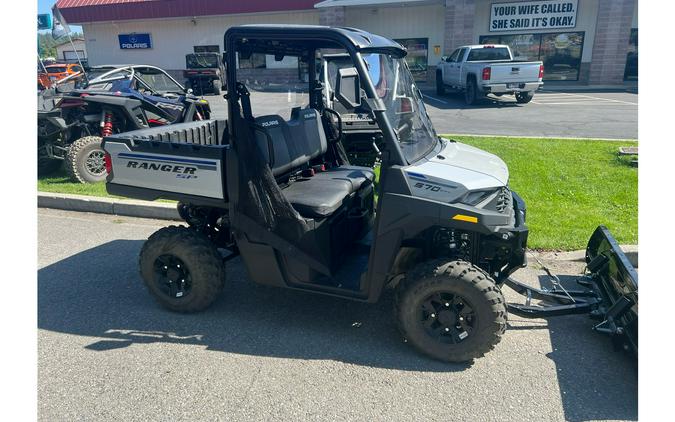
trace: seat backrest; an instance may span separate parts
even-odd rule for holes
[[[326,153],[327,149],[327,143],[319,113],[314,109],[293,109],[290,121],[285,121],[281,116],[275,115],[262,116],[255,118],[256,127],[255,131],[256,141],[260,149],[267,160],[275,176],[280,176],[304,165],[313,159]]]

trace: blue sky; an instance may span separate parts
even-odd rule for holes
[[[56,0],[38,0],[38,14],[51,13],[51,9],[52,7],[56,2]],[[82,30],[81,26],[69,25],[71,29],[71,31],[78,32],[82,32]]]

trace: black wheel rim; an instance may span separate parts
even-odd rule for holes
[[[191,275],[188,268],[180,259],[173,255],[169,254],[165,254],[158,257],[154,262],[155,282],[160,291],[166,295],[174,299],[181,299],[186,297],[191,293],[192,285]]]
[[[458,344],[468,339],[474,331],[477,326],[477,316],[473,306],[464,298],[457,294],[449,292],[438,292],[429,296],[422,301],[419,311],[420,322],[429,336],[440,342],[447,344]]]
[[[94,150],[88,154],[85,160],[85,165],[88,172],[93,175],[98,176],[102,175],[105,171],[105,158],[104,160],[105,152],[102,150]]]

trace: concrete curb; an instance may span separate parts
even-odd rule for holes
[[[181,220],[178,214],[175,204],[158,202],[145,201],[110,198],[58,193],[38,192],[38,207],[45,208],[51,208],[74,211],[99,213],[144,218],[168,220]]]

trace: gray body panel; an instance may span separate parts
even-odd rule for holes
[[[127,145],[122,143],[107,141],[104,148],[111,156],[114,171],[112,177],[108,182],[112,183],[156,190],[180,193],[218,199],[224,199],[223,188],[223,172],[221,160],[189,157],[177,155],[157,154],[145,152],[139,153],[131,151]]]
[[[509,174],[507,166],[498,156],[462,143],[445,141],[439,153],[406,167],[405,173],[412,192],[414,196],[425,198],[447,203],[454,202],[458,200],[467,193],[473,191],[494,189],[508,185]]]

